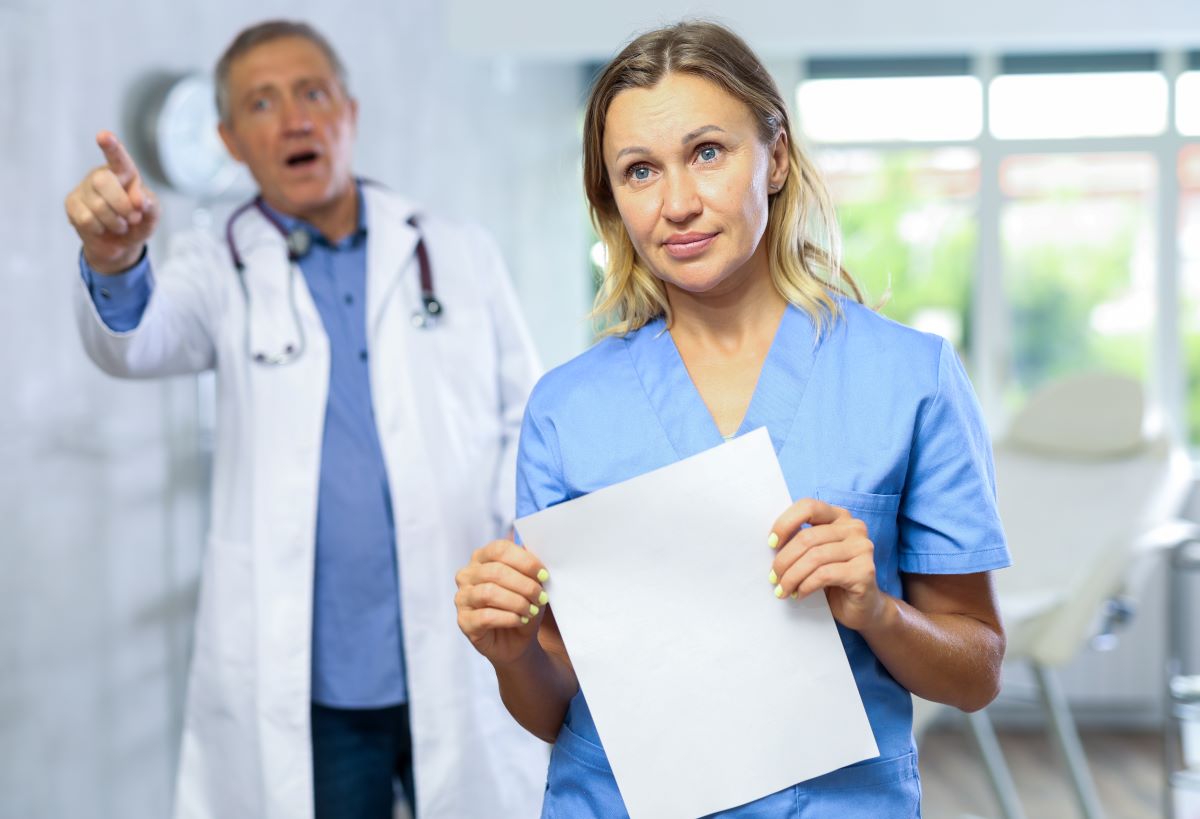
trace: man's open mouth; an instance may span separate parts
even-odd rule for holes
[[[317,160],[318,154],[314,151],[302,151],[287,156],[286,163],[289,167],[295,168],[307,166],[311,164]]]

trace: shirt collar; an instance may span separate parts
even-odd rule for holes
[[[336,249],[343,249],[353,247],[366,238],[367,231],[366,210],[362,183],[360,179],[355,180],[357,203],[357,223],[355,231],[337,243],[331,243],[319,230],[309,223],[299,218],[278,211],[260,198],[263,208],[278,220],[286,232],[290,232],[299,227],[309,233],[315,243]]]

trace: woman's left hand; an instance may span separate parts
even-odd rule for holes
[[[801,598],[823,588],[834,618],[845,627],[861,632],[882,624],[888,608],[888,597],[877,587],[874,557],[874,546],[865,523],[846,510],[812,498],[795,501],[774,523],[770,543],[775,543],[778,550],[772,565],[776,596],[785,599],[796,591]]]

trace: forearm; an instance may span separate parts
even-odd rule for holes
[[[885,613],[877,626],[860,632],[874,653],[893,677],[913,694],[929,700],[952,705],[966,711],[977,711],[991,702],[999,692],[1000,672],[1006,642],[1002,627],[963,614],[923,612],[901,599],[887,595]]]
[[[554,742],[565,717],[570,700],[578,690],[578,682],[567,658],[547,650],[535,640],[527,652],[512,662],[495,666],[502,700],[510,713],[526,730],[548,743]]]

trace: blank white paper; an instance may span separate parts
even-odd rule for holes
[[[774,554],[765,544],[772,524],[792,500],[765,427],[690,458],[517,520],[523,543],[548,566],[550,602],[631,819],[691,819],[748,802],[879,753],[833,619],[822,593],[801,601],[775,598],[768,579]]]

